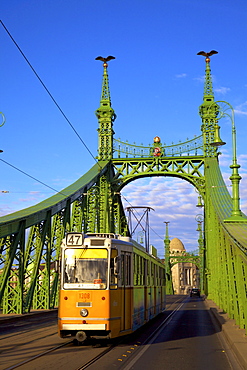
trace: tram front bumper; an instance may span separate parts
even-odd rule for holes
[[[106,324],[62,324],[62,326],[61,330],[65,330],[69,331],[80,330],[86,331],[91,330],[106,330]]]

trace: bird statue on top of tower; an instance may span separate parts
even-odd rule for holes
[[[99,56],[95,58],[95,60],[99,60],[103,61],[103,66],[106,67],[108,66],[107,62],[113,59],[115,59],[115,57],[113,56],[109,56],[105,58],[101,56]]]
[[[209,56],[210,58],[210,56],[218,53],[217,51],[213,50],[209,51],[211,52],[207,52],[201,51],[196,54],[198,55],[202,55],[206,57],[206,62],[209,62],[210,60]]]

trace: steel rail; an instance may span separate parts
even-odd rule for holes
[[[152,338],[158,334],[163,327],[169,323],[173,316],[184,304],[188,299],[187,295],[186,298],[181,300],[179,299],[169,305],[169,307],[173,305],[179,303],[177,304],[182,303],[172,311],[161,323],[145,340],[142,344],[143,345],[147,343],[148,341],[152,340]],[[84,370],[96,362],[118,345],[122,343],[124,339],[122,338],[117,343],[112,345],[104,351],[80,367],[75,370]],[[130,369],[131,364],[130,366],[125,367],[125,370]],[[168,309],[166,308],[163,312],[164,312]]]
[[[21,362],[5,369],[6,370],[11,370],[15,369],[32,361],[47,354],[65,346],[73,342],[73,341],[69,340],[71,341],[69,341],[58,346],[52,348],[39,354],[32,357],[27,360]]]

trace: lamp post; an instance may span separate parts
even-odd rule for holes
[[[168,226],[169,222],[164,222],[166,225],[166,232],[164,241],[165,247],[165,261],[166,279],[166,294],[173,294],[173,290],[172,277],[170,259],[170,242],[168,230]]]
[[[219,111],[220,116],[219,119],[223,117],[229,117],[231,121],[232,125],[232,164],[229,166],[232,170],[232,174],[230,178],[232,185],[232,205],[231,216],[224,220],[224,222],[247,222],[247,219],[243,217],[242,213],[240,209],[239,185],[241,178],[238,172],[240,166],[237,162],[236,145],[236,130],[234,118],[234,110],[232,106],[228,103],[224,101],[218,101],[213,104],[218,104],[220,103],[222,107]],[[218,147],[226,143],[222,142],[219,136],[219,127],[216,123],[215,128],[215,141],[210,144],[211,146]],[[230,109],[231,113],[227,112]]]
[[[170,254],[170,242],[169,238],[168,227],[169,221],[167,222],[164,221],[164,222],[166,225],[166,230],[164,242],[165,246],[165,260],[166,266],[167,268],[167,264]]]

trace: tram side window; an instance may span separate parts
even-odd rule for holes
[[[144,272],[143,285],[145,285],[146,287],[147,283],[147,266],[148,262],[145,258],[144,261]]]
[[[117,289],[118,287],[118,275],[119,271],[118,254],[116,249],[112,249],[111,251],[110,264],[110,289]]]
[[[125,271],[126,269],[125,280],[126,284],[128,287],[131,283],[131,256],[130,254],[126,254],[125,257]]]
[[[161,286],[165,285],[164,276],[164,269],[163,271],[162,267],[160,267],[160,284]]]
[[[150,285],[154,285],[154,264],[155,263],[151,262],[151,274]]]
[[[121,255],[121,282],[122,286],[129,286],[131,283],[131,256],[129,253],[123,252]]]
[[[147,284],[148,280],[146,276],[146,275],[148,272],[148,268],[147,266],[146,268],[146,263],[148,267],[149,261],[142,257],[136,254],[134,254],[134,285],[137,286],[142,286],[146,284]]]
[[[137,286],[138,284],[138,255],[136,254],[134,254],[134,285]]]
[[[125,255],[121,254],[121,285],[124,286],[125,284],[124,285],[125,281],[125,277],[124,262],[124,256]]]
[[[140,277],[140,285],[144,285],[144,272],[145,270],[144,265],[144,261],[145,261],[143,257],[140,257],[141,262]]]
[[[154,263],[154,268],[153,281],[153,285],[156,286],[157,284],[157,273],[156,266]]]
[[[147,285],[150,285],[150,262],[151,261],[147,260]]]

